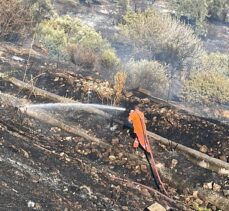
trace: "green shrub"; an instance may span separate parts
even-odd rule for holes
[[[78,59],[83,58],[82,55],[85,54],[87,55],[89,51],[93,51],[96,54],[101,54],[105,51],[111,49],[110,45],[107,41],[103,39],[101,35],[92,28],[82,23],[78,18],[74,18],[67,15],[65,16],[58,16],[53,18],[49,20],[44,21],[40,24],[39,31],[40,38],[45,45],[50,51],[50,46],[55,46],[58,52],[66,52],[67,47],[71,45],[77,45],[81,50],[85,48],[84,52],[80,56],[76,48],[74,54],[77,54]],[[53,57],[57,56],[54,53]]]
[[[113,50],[109,49],[107,50],[105,50],[101,55],[101,64],[103,68],[108,69],[113,69],[119,65],[120,64],[120,60],[117,58],[116,54]]]
[[[135,13],[131,12],[127,14],[124,18],[125,22],[121,25],[121,34],[125,36],[136,46],[140,49],[145,49],[149,51],[153,57],[172,66],[172,67],[176,69],[189,70],[198,63],[201,56],[203,52],[202,44],[200,40],[194,35],[193,30],[186,26],[178,22],[167,15],[163,15],[153,9],[150,9],[143,13]]]
[[[229,54],[217,53],[209,53],[211,54],[204,53],[202,57],[199,69],[207,71],[212,70],[225,74],[227,76],[229,76]]]
[[[97,56],[91,49],[83,47],[80,45],[72,45],[68,47],[68,52],[71,58],[71,60],[75,65],[88,69],[94,69],[96,65],[97,61]]]
[[[140,87],[146,89],[150,91],[155,95],[160,97],[167,96],[168,90],[168,84],[169,84],[166,67],[160,64],[159,62],[155,61],[149,61],[145,60],[137,61],[132,60],[127,63],[127,64],[125,68],[128,78],[127,76],[127,88],[131,89],[135,89]]]
[[[202,72],[193,73],[190,78],[185,84],[181,95],[184,100],[191,103],[195,103],[203,105],[210,105],[221,104],[229,102],[229,78],[227,77],[223,74],[219,72],[215,71],[200,71]]]

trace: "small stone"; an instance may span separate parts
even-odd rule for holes
[[[221,186],[215,183],[213,185],[213,191],[220,192],[221,188]]]
[[[61,152],[60,155],[61,157],[64,156],[64,152]]]
[[[140,168],[142,172],[147,172],[147,166],[143,164],[140,166]]]
[[[41,210],[42,208],[42,207],[39,203],[35,203],[35,209],[37,210]]]
[[[101,129],[102,128],[101,125],[98,124],[96,125],[97,129]]]
[[[166,108],[161,108],[160,111],[161,115],[162,114],[166,112]]]
[[[175,168],[178,162],[176,159],[172,159],[171,165],[171,169]]]
[[[29,208],[33,207],[31,208],[35,207],[35,202],[31,201],[30,202],[29,200],[27,204]]]
[[[206,145],[202,145],[199,150],[199,151],[203,153],[207,153],[208,151],[208,147]]]
[[[198,191],[193,191],[193,196],[194,198],[198,198]]]
[[[148,190],[144,188],[142,189],[141,190],[141,194],[142,194],[147,197],[151,197],[151,196]]]
[[[132,94],[134,93],[125,91],[125,97],[130,98],[132,96],[134,95]]]
[[[146,104],[149,103],[150,103],[150,99],[146,98],[144,98],[143,100],[142,98],[142,103]]]
[[[122,210],[124,211],[128,211],[129,210],[127,206],[122,206]]]
[[[227,157],[224,155],[222,155],[218,158],[221,160],[225,162],[227,162]]]
[[[204,183],[203,187],[204,189],[208,189],[212,190],[213,186],[213,182],[208,182],[210,183]]]
[[[91,173],[96,173],[97,171],[98,170],[94,167],[91,168]]]
[[[72,139],[72,137],[68,136],[70,137],[66,137],[65,140],[67,141],[71,141]]]
[[[55,80],[55,82],[59,80],[59,77],[55,77],[54,82]]]
[[[110,155],[109,158],[109,160],[113,161],[116,160],[116,157],[112,155]]]
[[[67,157],[64,159],[68,162],[72,161],[71,160],[71,159]]]
[[[117,138],[113,138],[112,141],[112,145],[117,145],[119,143],[119,139]]]
[[[195,201],[198,205],[202,205],[203,203],[204,202],[200,199],[198,197]]]
[[[229,197],[229,190],[223,190],[223,193],[225,197]]]
[[[119,158],[123,157],[123,153],[120,152],[118,155]]]
[[[21,149],[21,150],[23,154],[26,158],[29,158],[29,156],[28,152],[24,151],[26,150]]]
[[[163,206],[156,202],[157,203],[152,204],[151,206],[147,207],[148,211],[166,211],[166,210]]]

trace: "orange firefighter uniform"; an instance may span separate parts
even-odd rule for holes
[[[131,110],[130,114],[129,115],[128,120],[133,123],[134,131],[136,133],[137,137],[134,142],[133,147],[136,148],[139,146],[139,142],[143,149],[144,149],[148,152],[150,152],[150,148],[149,143],[147,138],[146,127],[144,118],[144,114],[137,108],[134,109],[136,110]]]

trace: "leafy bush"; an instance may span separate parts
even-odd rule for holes
[[[175,69],[180,69],[189,70],[198,63],[201,56],[203,52],[202,44],[200,40],[193,34],[193,30],[186,26],[178,22],[167,15],[163,15],[153,9],[150,9],[143,13],[135,13],[131,12],[127,14],[124,18],[125,22],[121,25],[121,33],[127,37],[132,42],[141,49],[147,49],[151,54],[155,58],[161,61],[171,65]]]
[[[96,55],[91,49],[83,47],[80,45],[72,45],[68,47],[68,52],[71,58],[71,61],[76,65],[85,68],[90,69],[94,69],[96,65],[97,60],[97,56]]]
[[[53,18],[45,21],[40,24],[39,30],[39,34],[41,39],[45,44],[50,51],[54,45],[57,51],[53,53],[52,57],[55,58],[60,52],[65,53],[68,48],[68,52],[72,60],[76,64],[80,64],[92,68],[95,64],[96,57],[102,55],[103,60],[102,61],[108,65],[112,66],[112,62],[114,63],[118,61],[116,56],[110,45],[107,41],[103,39],[101,35],[92,28],[84,24],[77,18],[73,18],[67,15],[62,17],[58,16]]]
[[[224,74],[227,76],[229,76],[229,54],[217,53],[209,53],[211,54],[204,53],[202,57],[199,69],[207,71],[213,70]]]
[[[132,60],[127,63],[125,70],[126,68],[127,78],[127,86],[129,89],[144,88],[150,91],[155,95],[162,97],[162,96],[166,96],[168,92],[168,80],[166,67],[160,64],[159,62],[155,61],[149,61],[145,60],[137,61]]]
[[[101,64],[103,68],[108,69],[113,69],[119,65],[120,64],[120,60],[117,57],[114,51],[115,50],[109,49],[107,50],[106,50],[102,53],[101,58]]]
[[[185,84],[182,93],[182,98],[186,101],[191,103],[195,103],[203,105],[207,105],[222,104],[228,102],[229,102],[229,78],[227,77],[223,74],[219,72],[215,71],[202,71],[197,73],[193,73],[190,78]]]

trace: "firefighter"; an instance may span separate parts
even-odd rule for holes
[[[134,141],[133,146],[136,150],[139,146],[139,143],[143,149],[147,152],[150,153],[150,148],[149,143],[147,137],[146,130],[145,119],[144,114],[140,111],[138,106],[135,106],[133,111],[132,109],[129,114],[128,121],[133,124],[134,132],[136,135],[137,136]]]

